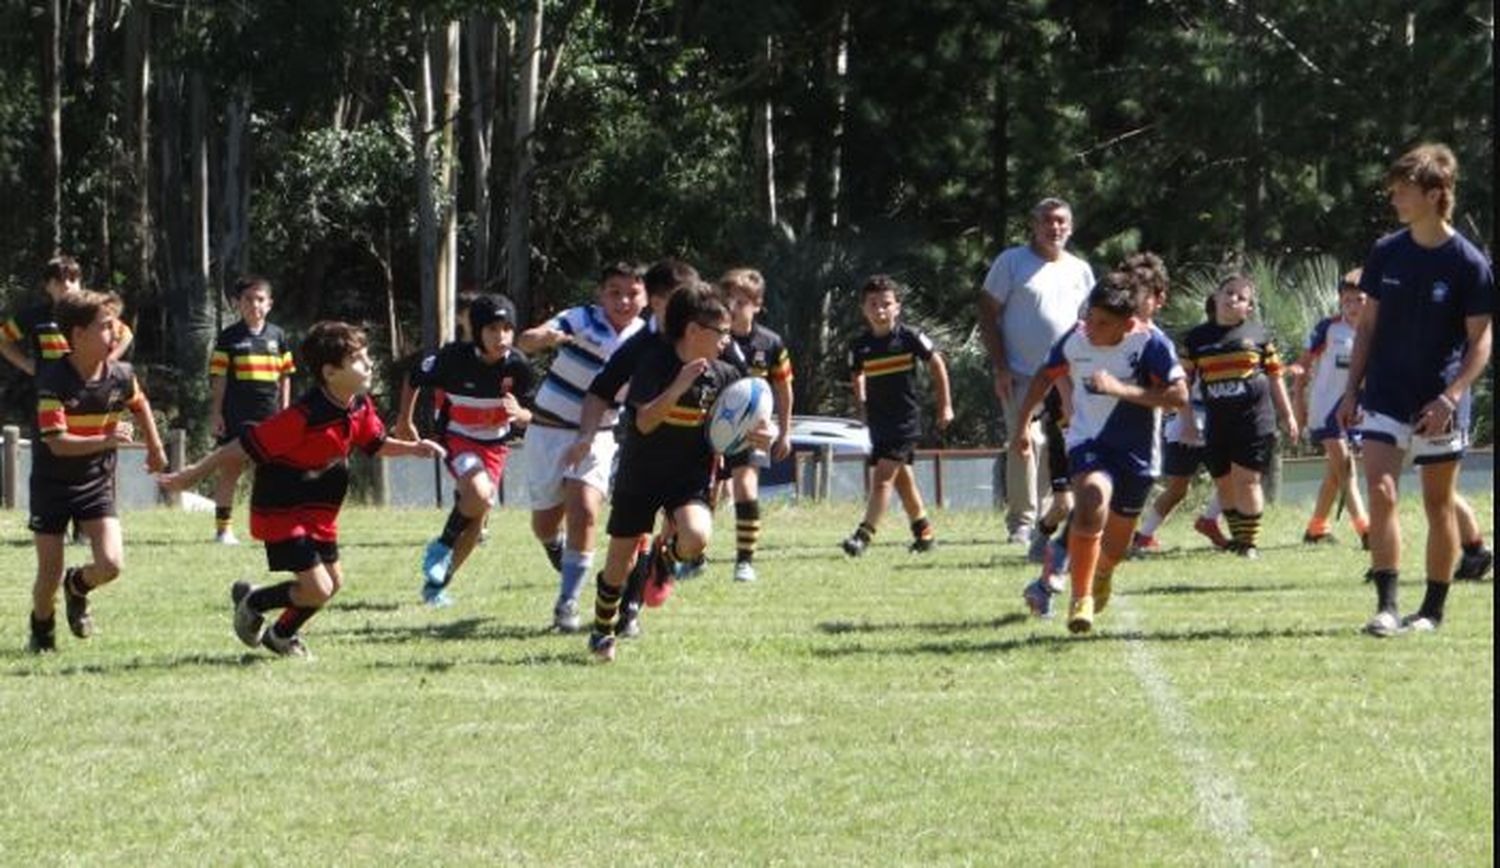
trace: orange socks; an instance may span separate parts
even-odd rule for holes
[[[1068,541],[1072,595],[1075,599],[1092,595],[1092,588],[1095,571],[1099,562],[1103,535],[1099,533],[1089,534],[1082,533],[1075,528],[1069,532]]]

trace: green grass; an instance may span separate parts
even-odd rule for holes
[[[939,551],[910,557],[898,515],[862,561],[846,562],[834,547],[858,516],[846,507],[769,509],[756,586],[728,582],[732,521],[721,512],[716,563],[643,621],[646,632],[609,667],[589,664],[583,639],[546,633],[556,582],[517,512],[497,515],[493,537],[455,583],[459,606],[434,613],[415,602],[419,548],[442,522],[438,512],[349,510],[342,525],[347,588],[306,631],[313,663],[248,654],[229,632],[227,584],[238,577],[264,581],[262,550],[206,545],[211,518],[152,511],[126,515],[127,571],[94,599],[99,635],[81,644],[60,629],[60,654],[40,660],[22,654],[33,560],[19,514],[0,514],[0,610],[0,863],[611,864],[1237,864],[1262,855],[1277,863],[1480,864],[1493,863],[1493,584],[1456,584],[1442,633],[1378,641],[1357,633],[1374,602],[1354,547],[1301,548],[1298,512],[1270,513],[1263,559],[1251,564],[1203,550],[1180,516],[1163,533],[1167,554],[1121,568],[1116,599],[1091,636],[1071,639],[1061,624],[1025,620],[1018,592],[1035,571],[999,539],[995,514],[938,513]],[[1237,796],[1244,827],[1218,833],[1203,803],[1204,780]],[[1423,534],[1419,506],[1406,504],[1407,562],[1416,577]],[[1403,608],[1416,607],[1421,584],[1407,580]],[[1484,528],[1493,528],[1489,497],[1477,500]]]

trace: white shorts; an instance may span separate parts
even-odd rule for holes
[[[613,432],[605,429],[596,433],[591,449],[576,468],[565,468],[563,464],[564,454],[578,440],[578,431],[534,425],[529,427],[525,436],[524,452],[527,469],[526,479],[530,508],[534,511],[550,509],[564,503],[563,485],[566,479],[575,479],[607,495],[617,446]]]
[[[1356,430],[1366,444],[1372,441],[1390,444],[1405,454],[1405,460],[1418,465],[1462,459],[1468,443],[1467,406],[1465,401],[1447,432],[1435,435],[1418,435],[1413,432],[1414,425],[1401,422],[1392,417],[1366,410],[1364,419]]]

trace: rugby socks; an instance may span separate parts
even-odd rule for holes
[[[264,612],[276,609],[284,609],[292,606],[291,593],[297,583],[290,581],[286,581],[278,584],[259,588],[246,597],[246,605],[255,612]]]
[[[1127,517],[1111,514],[1107,519],[1101,538],[1099,559],[1096,568],[1096,574],[1101,573],[1111,575],[1115,567],[1128,549],[1134,531],[1135,523]]]
[[[215,522],[216,534],[223,534],[230,530],[232,510],[232,506],[215,506]]]
[[[79,597],[86,597],[92,589],[83,579],[83,567],[74,567],[66,569],[63,584],[67,593]]]
[[[1262,513],[1252,514],[1226,510],[1225,514],[1228,518],[1232,538],[1238,547],[1242,550],[1256,547],[1262,517]]]
[[[924,514],[911,522],[910,527],[914,539],[919,541],[930,540],[934,538],[934,532],[927,516]]]
[[[862,521],[857,527],[853,535],[857,539],[866,544],[869,544],[876,533],[876,528],[867,523]]]
[[[611,635],[614,631],[616,617],[621,601],[622,589],[613,587],[607,584],[601,571],[596,578],[596,590],[594,631],[602,635]]]
[[[562,553],[561,562],[560,599],[577,600],[580,594],[588,573],[591,569],[593,552],[582,552],[569,548]]]
[[[639,606],[642,601],[645,581],[648,574],[651,555],[649,538],[637,545],[635,564],[628,575],[624,591],[624,599],[629,603]]]
[[[1139,529],[1141,535],[1147,537],[1152,537],[1165,519],[1153,504],[1146,512]]]
[[[1428,619],[1435,625],[1440,623],[1443,618],[1446,598],[1449,586],[1447,582],[1434,581],[1429,579],[1426,584],[1426,590],[1423,602],[1418,612],[1418,616]]]
[[[284,609],[272,628],[279,638],[288,639],[297,634],[303,625],[321,610],[316,607],[306,607],[291,605]]]
[[[463,514],[456,504],[452,509],[447,519],[440,537],[439,541],[451,550],[456,546],[458,539],[469,526],[474,519]]]
[[[1075,600],[1091,595],[1094,575],[1101,554],[1102,533],[1085,534],[1072,527],[1068,535],[1068,549],[1072,596]]]
[[[758,499],[734,503],[736,522],[737,562],[752,562],[756,551],[760,529],[760,509]]]
[[[33,611],[30,615],[30,629],[32,635],[41,638],[49,638],[55,636],[55,615],[41,620]]]
[[[554,570],[561,572],[562,568],[562,560],[564,552],[564,537],[560,535],[551,540],[541,543],[543,547],[548,559]]]
[[[1398,574],[1396,570],[1372,570],[1368,575],[1369,580],[1375,584],[1377,595],[1377,605],[1378,611],[1398,615]]]

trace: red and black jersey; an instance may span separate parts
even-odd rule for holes
[[[744,376],[736,366],[721,359],[712,360],[706,369],[678,399],[663,422],[650,433],[643,433],[635,425],[635,415],[639,408],[655,399],[674,381],[684,364],[671,344],[660,340],[645,347],[630,381],[627,399],[626,434],[619,453],[619,463],[614,484],[618,491],[647,492],[664,488],[673,490],[705,488],[710,480],[713,466],[713,452],[705,432],[710,412],[719,394],[727,385]]]
[[[228,430],[233,431],[240,425],[266,419],[280,409],[281,380],[296,372],[292,352],[282,329],[271,323],[264,323],[259,332],[253,332],[241,321],[219,332],[210,360],[210,376],[226,376],[222,413]]]
[[[7,340],[18,343],[26,341],[30,355],[37,363],[38,373],[42,367],[41,363],[55,361],[68,355],[70,351],[68,342],[55,321],[53,302],[49,299],[26,308],[0,325],[0,334]]]
[[[898,322],[889,334],[878,336],[868,330],[855,339],[849,351],[848,364],[852,374],[863,374],[865,379],[866,419],[873,440],[881,443],[919,438],[921,434],[921,409],[917,392],[917,363],[929,361],[936,349],[933,343],[925,334]]]
[[[1234,326],[1221,325],[1216,322],[1205,322],[1191,329],[1183,338],[1182,362],[1185,369],[1195,373],[1200,383],[1206,409],[1208,433],[1233,431],[1260,436],[1275,433],[1275,419],[1269,390],[1270,378],[1282,376],[1282,366],[1277,349],[1261,323],[1249,320]]]
[[[304,394],[289,406],[246,432],[239,441],[256,466],[251,498],[251,531],[254,538],[274,543],[304,536],[329,543],[337,540],[337,517],[347,491],[349,479],[347,456],[356,447],[373,456],[385,442],[385,429],[369,396],[359,395],[347,406],[336,404],[320,386]]]
[[[743,335],[732,333],[731,337],[744,361],[746,372],[751,376],[759,377],[772,382],[790,382],[794,376],[789,353],[782,339],[776,332],[756,323],[749,334]]]
[[[481,443],[501,443],[511,435],[511,419],[501,402],[506,395],[516,395],[519,401],[529,394],[533,380],[532,370],[525,356],[513,348],[498,362],[486,363],[478,346],[473,343],[456,341],[422,357],[410,373],[409,380],[414,388],[429,387],[439,392],[438,431]]]
[[[67,485],[76,485],[94,481],[103,476],[112,476],[116,461],[116,450],[110,449],[86,455],[62,456],[53,453],[49,444],[52,439],[64,433],[76,436],[113,435],[120,417],[126,412],[138,410],[145,400],[129,364],[121,362],[107,362],[102,377],[86,382],[72,363],[62,362],[41,367],[36,382],[38,396],[36,420],[39,438],[44,447],[33,451],[32,477]]]

